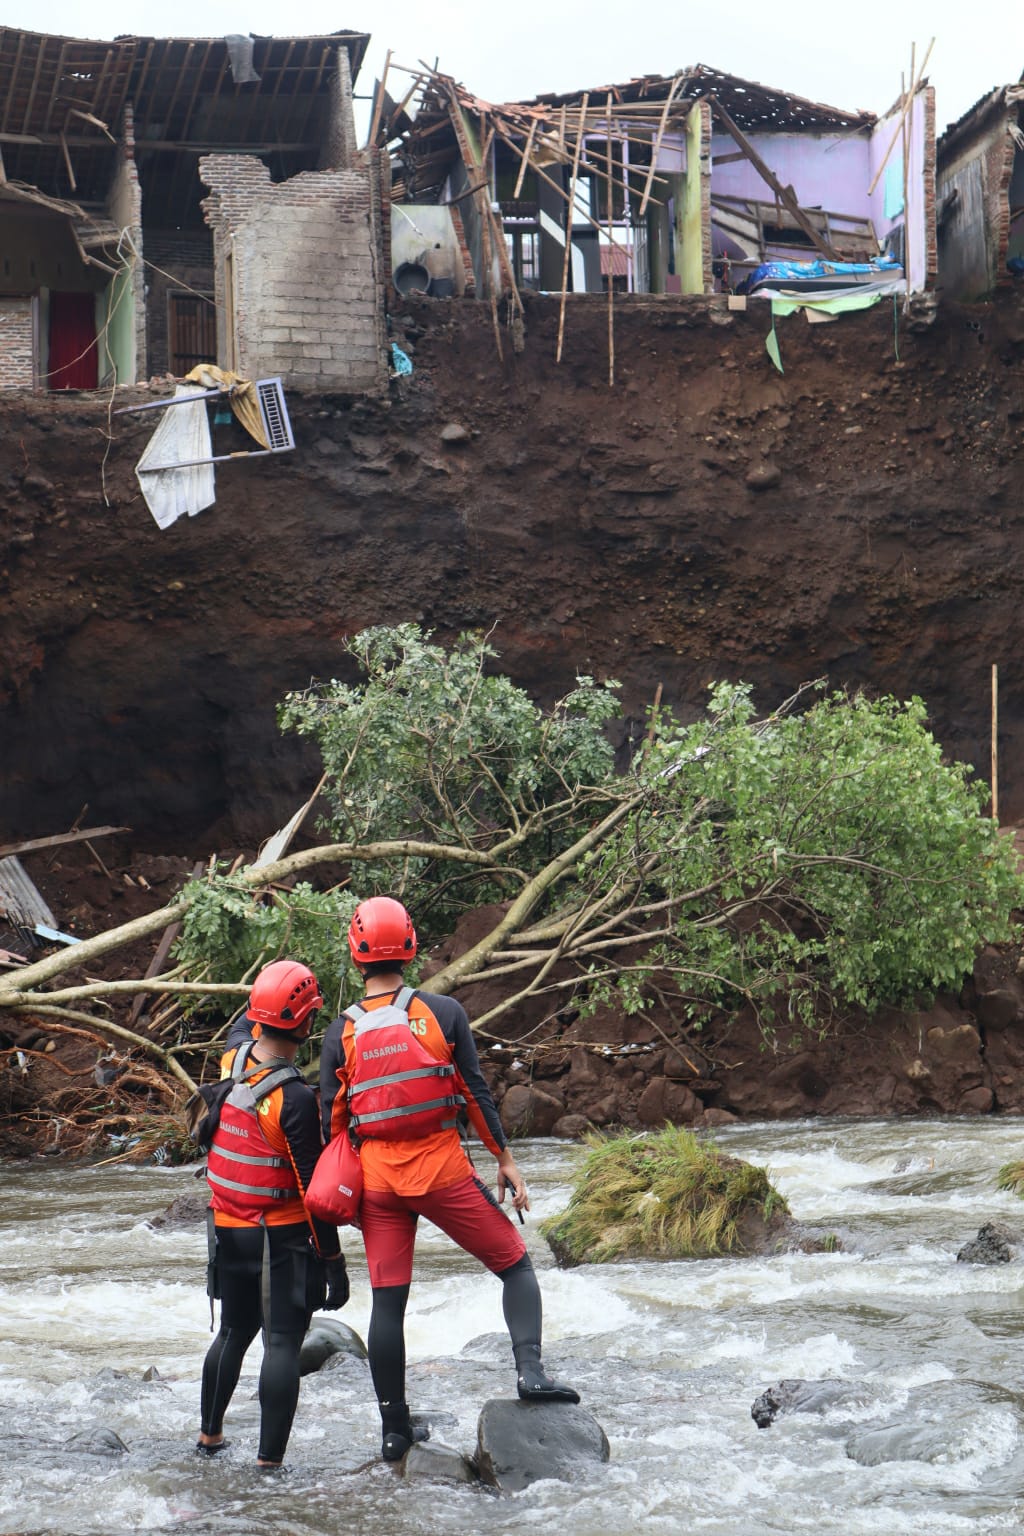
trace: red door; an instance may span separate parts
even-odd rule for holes
[[[52,390],[69,389],[96,389],[98,380],[98,371],[95,317],[95,295],[90,292],[50,292],[48,387]]]

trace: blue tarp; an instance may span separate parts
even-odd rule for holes
[[[777,283],[788,283],[811,281],[817,282],[835,276],[878,276],[889,275],[902,270],[900,262],[883,257],[871,262],[861,263],[817,259],[810,261],[772,261],[760,264],[740,288],[749,292],[758,284],[767,280]]]

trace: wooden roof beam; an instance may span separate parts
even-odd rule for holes
[[[784,187],[737,126],[721,103],[713,95],[708,97],[711,108],[761,177],[772,189],[779,200],[813,244],[826,258],[833,261],[841,259],[827,239],[821,235],[801,208],[792,187]]]

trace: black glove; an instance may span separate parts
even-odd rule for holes
[[[323,1259],[327,1283],[327,1296],[323,1303],[323,1311],[341,1310],[350,1298],[350,1286],[344,1254],[340,1254]]]

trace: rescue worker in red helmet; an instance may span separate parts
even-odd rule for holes
[[[417,955],[417,937],[407,910],[393,898],[373,897],[356,908],[349,930],[350,952],[365,981],[365,998],[327,1026],[321,1057],[321,1108],[325,1137],[353,1132],[359,1142],[364,1184],[360,1214],[373,1298],[367,1343],[372,1376],[382,1418],[382,1456],[385,1461],[399,1461],[415,1439],[405,1394],[404,1316],[411,1280],[417,1216],[427,1217],[503,1281],[503,1312],[513,1344],[520,1398],[578,1403],[576,1390],[548,1377],[541,1362],[542,1305],[538,1282],[522,1237],[499,1207],[508,1189],[517,1215],[531,1207],[525,1182],[507,1145],[496,1107],[483,1075],[466,1013],[454,999],[404,987],[403,967]],[[462,1109],[497,1162],[497,1201],[473,1170],[456,1119]]]
[[[246,1013],[229,1030],[220,1076],[234,1079],[210,1145],[207,1170],[215,1235],[215,1291],[221,1299],[220,1329],[204,1360],[198,1453],[211,1457],[226,1448],[222,1425],[248,1347],[262,1328],[264,1353],[259,1381],[261,1416],[258,1466],[273,1469],[283,1461],[298,1398],[300,1349],[312,1314],[319,1306],[336,1311],[348,1300],[349,1284],[336,1229],[308,1215],[302,1199],[322,1147],[316,1097],[293,1062],[323,1002],[314,973],[294,960],[278,960],[265,967],[254,980]]]

